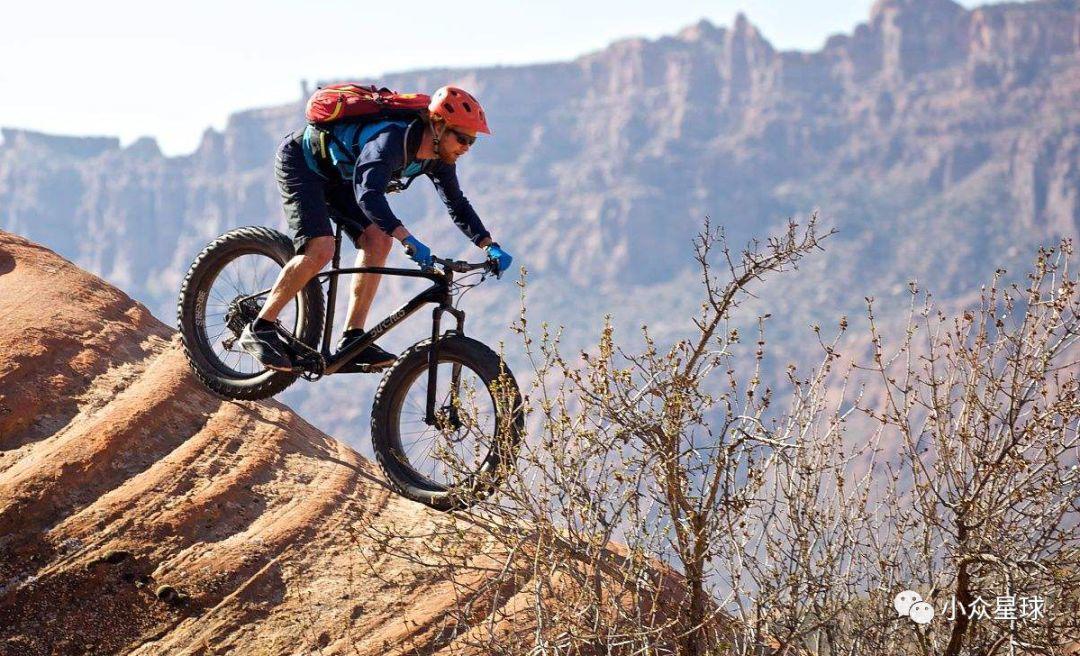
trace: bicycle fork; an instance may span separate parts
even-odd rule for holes
[[[433,312],[433,321],[431,345],[429,352],[427,393],[425,423],[430,426],[436,426],[438,408],[436,406],[438,367],[441,336],[440,332],[442,313],[447,312],[454,316],[457,321],[456,334],[463,334],[465,313],[461,310],[445,305],[436,308]],[[454,362],[451,370],[450,407],[448,411],[452,418],[456,418],[457,410],[455,404],[459,402],[460,394],[461,364]]]

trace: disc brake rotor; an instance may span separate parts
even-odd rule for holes
[[[467,432],[461,430],[464,425],[460,417],[460,412],[457,406],[451,404],[442,406],[436,410],[434,424],[439,431],[449,440],[456,443],[464,440]]]

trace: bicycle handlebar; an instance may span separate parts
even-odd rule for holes
[[[501,272],[498,271],[496,260],[488,260],[484,262],[476,263],[472,263],[459,260],[451,260],[432,255],[432,260],[433,264],[439,264],[457,273],[467,273],[471,271],[484,269],[501,277]],[[414,250],[412,246],[406,244],[405,249],[406,254],[411,256]]]
[[[478,262],[474,263],[458,260],[453,260],[441,258],[433,255],[431,260],[435,263],[444,266],[457,273],[466,273],[477,270],[486,270],[490,272],[496,272],[497,263],[493,260],[488,260],[484,262]]]

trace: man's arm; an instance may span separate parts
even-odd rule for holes
[[[490,234],[469,202],[462,192],[456,174],[456,165],[437,162],[432,171],[428,174],[433,182],[440,197],[446,206],[450,216],[459,229],[477,246],[483,248],[492,242]]]
[[[354,191],[359,207],[370,220],[385,233],[391,235],[401,241],[410,235],[390,208],[385,192],[393,171],[401,165],[404,155],[400,137],[395,135],[395,130],[384,130],[363,146],[357,159],[354,171]]]

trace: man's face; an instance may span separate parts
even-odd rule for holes
[[[453,164],[470,149],[471,142],[475,141],[476,136],[474,132],[463,130],[459,128],[453,128],[447,127],[444,132],[440,142],[440,159],[447,164]]]

